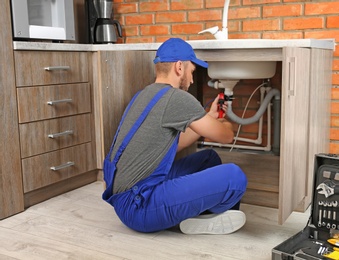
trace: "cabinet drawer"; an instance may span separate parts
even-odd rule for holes
[[[16,82],[17,87],[26,86],[71,83],[88,82],[88,54],[84,52],[55,52],[33,51],[14,51]]]
[[[80,115],[34,122],[19,125],[21,145],[21,157],[24,158],[48,152],[92,141],[91,140],[91,121],[90,114],[84,114]]]
[[[23,184],[25,193],[72,177],[95,169],[94,156],[92,149],[91,143],[84,144],[41,155],[28,158],[22,160]]]
[[[19,123],[22,123],[39,120],[54,118],[82,113],[86,113],[91,111],[90,96],[90,87],[88,83],[83,83],[81,84],[77,84],[57,85],[34,87],[17,88]]]

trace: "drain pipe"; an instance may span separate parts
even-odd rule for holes
[[[267,86],[267,94],[260,106],[259,109],[253,117],[244,119],[237,116],[232,110],[232,98],[228,99],[228,104],[227,115],[230,120],[241,125],[246,125],[254,123],[260,120],[271,100],[274,96],[272,103],[273,107],[273,137],[272,152],[276,155],[280,155],[280,138],[281,116],[281,103],[280,92],[278,89],[274,89]],[[208,86],[213,87],[218,89],[218,80],[212,79],[208,82]],[[225,96],[230,95],[229,90],[225,88]]]
[[[276,89],[271,89],[266,96],[255,115],[253,117],[249,118],[241,118],[236,115],[232,110],[232,101],[228,101],[227,115],[230,120],[234,121],[234,122],[242,125],[246,125],[251,124],[257,122],[264,113],[270,101],[274,96],[278,96],[280,101],[280,91]]]
[[[274,121],[273,126],[273,137],[272,152],[276,155],[280,155],[280,124],[281,118],[280,114],[281,112],[280,91],[276,89],[271,89],[267,94],[265,98],[254,116],[250,118],[241,118],[234,114],[232,110],[232,101],[228,101],[228,105],[227,114],[228,118],[234,122],[242,125],[246,125],[251,124],[257,122],[261,118],[269,104],[272,98],[274,97],[273,102],[273,117]]]

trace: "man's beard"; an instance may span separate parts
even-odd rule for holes
[[[187,77],[185,75],[181,78],[180,82],[179,89],[186,91],[188,91],[189,85],[187,81]]]

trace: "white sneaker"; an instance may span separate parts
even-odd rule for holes
[[[219,214],[214,214],[200,215],[194,218],[190,218],[185,220],[180,223],[180,229],[183,233],[188,234],[229,234],[234,232],[238,230],[245,224],[246,220],[246,215],[242,211],[236,210],[230,210]]]

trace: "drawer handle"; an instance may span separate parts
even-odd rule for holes
[[[43,68],[47,71],[53,71],[66,70],[70,70],[70,66],[51,66]]]
[[[73,130],[66,130],[66,131],[58,133],[52,134],[48,134],[48,137],[53,139],[54,138],[65,136],[74,134],[73,133]]]
[[[50,167],[51,170],[56,171],[69,167],[73,166],[74,165],[76,164],[73,162],[68,162],[66,163],[58,166],[54,166]]]
[[[60,100],[48,101],[47,104],[52,106],[56,104],[63,103],[68,103],[72,102],[72,99],[64,99]]]

